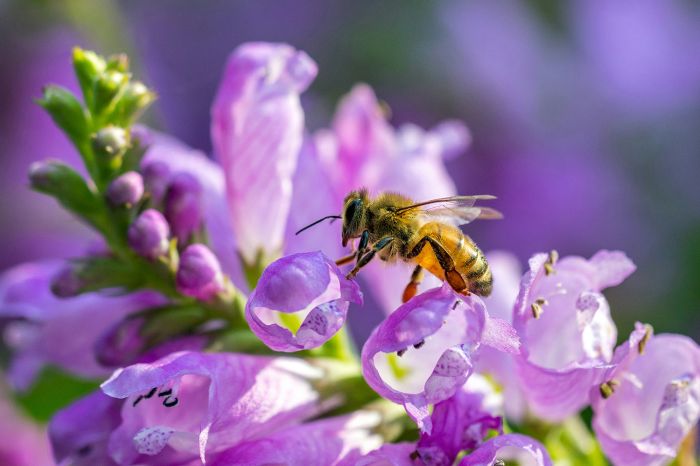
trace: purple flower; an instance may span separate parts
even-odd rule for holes
[[[129,245],[139,254],[146,258],[153,259],[166,255],[169,248],[169,241],[170,229],[167,221],[163,215],[158,211],[154,209],[148,209],[139,215],[139,216],[128,229],[128,237]]]
[[[353,459],[379,446],[381,439],[378,435],[371,433],[371,429],[377,426],[380,419],[377,413],[359,411],[351,415],[321,420],[288,428],[259,439],[243,442],[218,456],[210,463],[214,466],[239,466],[271,464],[283,464],[287,466],[323,466],[341,464],[346,461],[351,465]]]
[[[230,57],[212,109],[212,140],[226,178],[226,185],[232,224],[243,259],[250,264],[255,263],[257,254],[273,257],[281,252],[284,232],[292,198],[292,180],[303,138],[304,117],[298,95],[307,88],[317,73],[316,64],[304,53],[284,44],[248,43],[237,48]]]
[[[202,221],[202,187],[196,178],[188,173],[179,172],[173,175],[166,191],[164,202],[164,210],[165,216],[169,223],[174,236],[178,238],[179,244],[186,244],[191,235],[199,229]]]
[[[109,186],[106,194],[109,200],[113,205],[120,206],[130,206],[135,204],[142,198],[144,191],[144,182],[142,176],[138,173],[134,171],[129,171],[119,176],[112,181]]]
[[[216,257],[207,246],[200,244],[194,244],[189,246],[182,252],[176,276],[176,284],[179,291],[185,295],[195,297],[199,299],[206,300],[210,299],[220,292],[224,290],[225,284],[224,277],[219,263]]]
[[[56,413],[50,421],[48,429],[55,460],[61,465],[82,466],[101,465],[108,466],[117,465],[108,454],[108,441],[112,431],[120,424],[120,412],[122,401],[107,396],[101,392],[97,391],[80,399]]]
[[[9,270],[0,277],[0,318],[7,320],[3,330],[3,340],[15,352],[9,372],[9,379],[14,386],[21,389],[28,387],[44,364],[54,364],[70,372],[86,377],[105,375],[110,372],[100,365],[95,357],[93,346],[102,333],[130,313],[145,308],[161,304],[163,299],[152,293],[138,293],[119,297],[88,293],[73,298],[59,299],[50,292],[50,282],[61,263],[45,262],[25,264]]]
[[[246,306],[246,319],[252,331],[273,350],[289,352],[318,347],[332,337],[344,324],[350,302],[362,304],[362,296],[356,283],[346,279],[333,262],[320,252],[296,254],[284,257],[270,264],[264,271],[256,288],[250,296]],[[280,324],[285,323],[293,327],[294,333]]]
[[[475,450],[491,430],[503,435],[501,417],[496,414],[501,410],[503,401],[486,379],[475,374],[470,377],[465,386],[460,389],[451,397],[435,405],[434,409],[430,416],[432,427],[432,433],[422,433],[416,447],[416,452],[426,466],[451,466],[462,450]]]
[[[617,347],[613,360],[616,366],[607,372],[602,386],[592,389],[592,406],[594,411],[593,428],[604,452],[615,465],[633,465],[646,466],[664,464],[674,458],[681,442],[697,424],[700,417],[700,348],[691,338],[670,333],[651,337],[651,327],[638,324],[627,342]]]
[[[404,442],[396,444],[386,444],[364,456],[358,459],[352,458],[340,463],[339,466],[417,466],[411,457],[415,449],[414,443]]]
[[[601,291],[605,288],[619,284],[636,269],[634,265],[622,252],[598,251],[590,260],[572,256],[557,261],[556,255],[537,254],[530,259],[530,269],[523,277],[514,310],[514,325],[523,341],[523,350],[518,360],[518,375],[530,409],[537,415],[548,420],[560,420],[576,412],[588,403],[588,393],[592,385],[600,383],[604,371],[610,366],[617,334],[616,328],[610,316],[609,306]]]
[[[170,175],[170,170],[167,164],[164,162],[156,160],[157,161],[145,161],[142,165],[143,180],[146,192],[148,192],[152,201],[157,204],[161,202],[166,192]]]
[[[109,445],[110,455],[120,464],[132,464],[138,462],[157,462],[161,457],[170,458],[174,455],[182,461],[199,457],[203,461],[211,454],[222,451],[243,441],[271,434],[317,413],[318,396],[309,383],[309,378],[319,376],[318,372],[303,361],[283,358],[268,358],[222,353],[176,352],[150,364],[137,364],[117,371],[101,387],[108,396],[126,400],[121,407],[121,424],[111,434]]]
[[[552,462],[544,446],[534,439],[525,435],[517,434],[507,434],[491,438],[474,451],[462,459],[458,466],[479,466],[494,465],[496,460],[517,460],[518,464],[525,464],[539,466],[552,466]]]
[[[482,343],[508,352],[517,353],[520,344],[514,330],[505,321],[489,318],[483,303],[478,297],[456,295],[449,286],[445,284],[415,297],[394,311],[373,332],[362,349],[362,370],[368,384],[382,396],[392,401],[403,404],[409,414],[424,432],[431,433],[431,424],[428,414],[428,405],[448,399],[464,384],[473,371],[473,358]]]

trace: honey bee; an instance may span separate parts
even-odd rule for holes
[[[346,276],[351,279],[377,255],[384,261],[393,262],[400,260],[417,264],[403,293],[404,302],[414,296],[423,277],[424,269],[446,282],[457,292],[466,295],[473,293],[484,297],[491,294],[493,279],[486,258],[471,238],[463,233],[458,227],[477,219],[498,219],[503,217],[497,210],[475,205],[477,201],[496,199],[491,195],[457,196],[435,199],[417,203],[402,194],[387,192],[370,199],[367,189],[353,191],[346,196],[342,215],[324,217],[310,226],[328,218],[342,218],[342,243],[345,248],[351,239],[359,238],[357,250],[350,255],[337,261],[338,266],[355,261],[354,267]]]

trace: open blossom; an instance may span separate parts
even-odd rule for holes
[[[617,335],[607,301],[600,292],[605,288],[619,284],[636,269],[634,265],[622,252],[604,250],[597,253],[589,260],[572,256],[557,261],[556,254],[537,254],[530,259],[530,269],[523,277],[515,307],[513,323],[523,341],[523,350],[517,360],[517,370],[521,385],[530,408],[536,415],[549,420],[562,420],[588,404],[588,394],[591,387],[602,382],[603,373],[610,366]]]
[[[17,388],[27,388],[44,364],[54,364],[68,371],[86,377],[105,375],[110,371],[98,364],[92,347],[103,332],[130,313],[163,303],[163,299],[154,293],[146,292],[118,297],[89,292],[72,298],[60,299],[51,294],[50,283],[56,272],[60,270],[60,263],[44,262],[25,264],[6,271],[0,279],[0,318],[7,320],[2,333],[4,341],[15,352],[8,374],[9,381]]]
[[[666,334],[651,336],[651,327],[637,324],[628,341],[617,347],[613,361],[617,364],[605,374],[605,386],[592,390],[593,427],[603,450],[616,466],[629,465],[649,466],[665,464],[674,458],[681,442],[697,424],[700,417],[700,347],[691,339],[682,335]]]
[[[477,449],[463,458],[458,466],[479,466],[494,465],[496,460],[515,460],[520,464],[526,464],[536,466],[552,466],[552,462],[544,446],[536,440],[530,437],[519,434],[507,434],[494,437],[486,441]]]
[[[250,264],[255,263],[257,254],[263,253],[270,258],[280,254],[292,196],[292,180],[302,142],[304,127],[304,115],[298,98],[316,76],[318,66],[304,53],[284,44],[250,43],[239,47],[231,54],[212,109],[212,141],[226,178],[226,187],[232,224],[243,259]]]
[[[267,358],[225,353],[176,352],[152,363],[136,364],[117,371],[101,387],[108,396],[125,400],[121,408],[121,421],[109,438],[109,453],[117,463],[127,465],[146,461],[158,463],[161,454],[166,458],[193,459],[200,458],[203,462],[210,454],[224,450],[242,441],[273,432],[312,416],[318,412],[318,395],[311,387],[309,380],[319,374],[304,361],[275,358]]]
[[[416,296],[393,312],[373,331],[362,350],[362,370],[368,384],[383,397],[403,405],[422,431],[431,433],[431,423],[428,412],[428,405],[441,402],[453,396],[473,372],[473,360],[482,343],[507,352],[518,353],[519,342],[512,327],[504,321],[490,318],[482,301],[474,295],[467,297],[455,294],[448,284]]]
[[[362,296],[356,283],[345,278],[334,263],[320,252],[290,255],[278,260],[269,265],[264,271],[246,306],[246,318],[252,331],[266,344],[271,348],[278,351],[296,351],[317,347],[332,337],[344,324],[350,303],[362,304]],[[291,330],[282,325],[284,320],[294,319],[295,327]]]

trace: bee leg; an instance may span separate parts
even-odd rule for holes
[[[414,269],[409,282],[406,286],[402,296],[402,302],[406,302],[417,294],[418,286],[424,278],[423,268],[418,264]]]
[[[337,266],[341,266],[347,264],[351,262],[356,258],[357,254],[355,252],[351,254],[340,258],[335,261],[335,262]]]
[[[392,237],[384,237],[375,243],[371,250],[362,256],[357,262],[354,268],[347,274],[346,278],[351,279],[355,277],[361,268],[368,264],[373,258],[377,252],[384,248],[391,243],[395,239]]]
[[[444,272],[446,280],[455,291],[463,294],[469,290],[464,279],[456,269],[454,261],[447,251],[442,246],[438,241],[429,236],[425,236],[420,240],[409,254],[407,258],[412,258],[419,255],[426,243],[429,243],[433,250],[436,258]]]

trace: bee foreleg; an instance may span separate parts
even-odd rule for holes
[[[393,237],[384,237],[375,243],[371,250],[362,256],[357,262],[354,268],[347,274],[346,278],[351,279],[355,277],[361,268],[368,264],[374,257],[376,253],[384,248],[390,244],[394,239]]]
[[[418,289],[418,285],[420,284],[424,277],[423,268],[418,264],[414,269],[409,282],[406,287],[403,293],[402,298],[402,302],[406,302],[416,295]]]

